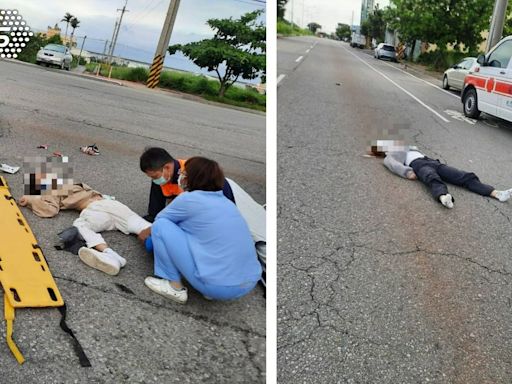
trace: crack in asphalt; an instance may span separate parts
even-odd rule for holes
[[[317,330],[321,328],[328,328],[332,329],[336,332],[341,332],[347,335],[349,334],[344,328],[325,323],[321,318],[320,313],[321,309],[325,307],[334,311],[340,320],[344,320],[339,310],[330,304],[331,299],[337,292],[334,286],[338,283],[342,273],[348,270],[356,259],[356,253],[357,249],[364,249],[382,254],[388,256],[401,256],[422,253],[428,256],[438,256],[454,258],[465,262],[485,271],[490,274],[498,274],[505,277],[512,276],[512,273],[504,269],[498,269],[490,267],[475,260],[470,257],[463,256],[456,253],[444,252],[438,252],[424,249],[417,245],[410,249],[393,252],[383,250],[370,247],[363,244],[357,244],[353,237],[361,234],[361,231],[345,233],[349,239],[351,244],[345,247],[341,246],[335,247],[332,252],[325,256],[318,256],[319,263],[306,267],[298,267],[293,261],[288,265],[296,270],[303,272],[311,281],[308,293],[314,306],[311,311],[296,318],[290,314],[290,320],[299,320],[304,317],[314,315],[317,323],[306,336],[289,343],[278,343],[277,351],[288,348],[292,348],[310,339]],[[323,303],[316,299],[314,293],[316,285],[314,272],[327,263],[331,263],[337,272],[336,277],[327,286],[330,292]],[[332,257],[341,251],[346,251],[351,250],[349,258],[342,266],[337,260],[333,260]],[[364,233],[375,233],[378,229],[373,229]],[[508,298],[509,306],[512,306],[512,299]],[[480,276],[489,282],[491,282],[484,276]]]
[[[217,321],[206,316],[196,314],[178,307],[158,304],[146,299],[142,299],[135,294],[124,294],[85,283],[74,279],[55,275],[52,276],[56,279],[69,282],[104,293],[122,297],[123,298],[131,301],[135,301],[150,305],[150,306],[165,309],[171,310],[178,313],[192,318],[198,321],[207,323],[215,326],[228,328],[234,331],[263,338],[265,338],[265,335],[253,330],[249,330],[235,325],[220,321]]]

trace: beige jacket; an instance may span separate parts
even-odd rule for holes
[[[100,193],[94,190],[88,185],[80,183],[72,186],[67,196],[41,195],[26,195],[27,201],[27,207],[33,211],[38,216],[46,218],[50,218],[56,216],[60,210],[72,209],[79,210],[83,210],[94,197],[96,199],[102,196]]]

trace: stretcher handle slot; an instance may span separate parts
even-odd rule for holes
[[[14,288],[10,288],[10,290],[12,294],[15,301],[20,302],[21,302],[21,300],[18,294],[16,289]]]
[[[58,300],[56,295],[53,289],[49,287],[47,289],[50,296],[51,300],[57,302]]]

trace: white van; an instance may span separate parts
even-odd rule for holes
[[[475,65],[465,77],[461,98],[465,115],[472,118],[478,118],[480,111],[512,122],[512,36],[508,36],[502,40],[485,55],[480,55],[477,60],[478,65]]]

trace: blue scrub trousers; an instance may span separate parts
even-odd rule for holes
[[[182,276],[198,291],[205,296],[217,300],[230,300],[237,299],[249,293],[256,286],[257,281],[245,283],[241,285],[233,286],[224,286],[214,285],[201,281],[197,276],[197,268],[189,248],[186,235],[182,229],[177,225],[171,221],[166,219],[157,219],[152,227],[151,233],[154,251],[154,272],[156,276],[172,281],[180,281]]]

